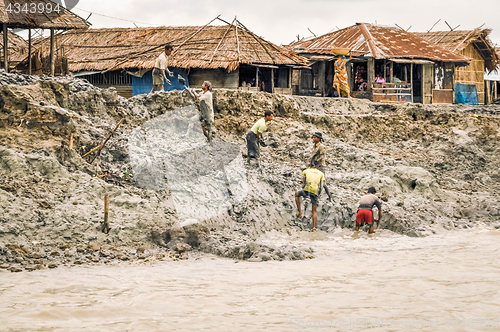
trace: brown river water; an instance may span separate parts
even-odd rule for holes
[[[331,232],[298,232],[288,236],[278,232],[267,233],[262,241],[277,244],[289,243],[314,247],[316,258],[303,261],[279,261],[257,262],[237,261],[210,256],[192,256],[189,260],[172,262],[126,263],[110,266],[63,267],[52,270],[15,273],[0,271],[0,331],[287,331],[397,331],[472,331],[500,331],[500,230],[474,230],[445,232],[423,238],[412,238],[384,231],[371,236],[346,230]]]

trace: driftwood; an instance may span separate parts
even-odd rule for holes
[[[103,143],[92,149],[83,155],[82,158],[87,156],[93,152],[102,150],[102,149],[111,137],[116,131],[121,124],[123,123],[124,119],[123,117],[118,123],[114,129],[107,137],[103,142]],[[89,162],[92,163],[97,157],[97,153],[92,160]]]

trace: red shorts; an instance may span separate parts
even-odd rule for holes
[[[367,224],[372,225],[373,215],[373,214],[372,210],[362,209],[360,210],[358,210],[356,217],[356,225],[363,226],[361,225]]]

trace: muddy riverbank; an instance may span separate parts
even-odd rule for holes
[[[239,163],[239,153],[233,151],[240,171],[246,176],[243,193],[236,203],[234,187],[216,214],[211,209],[206,219],[186,219],[180,211],[177,197],[185,197],[194,211],[202,208],[188,200],[194,197],[206,207],[212,201],[213,195],[202,195],[190,184],[180,186],[182,196],[177,196],[168,186],[152,188],[137,185],[137,164],[130,156],[130,138],[132,133],[158,133],[150,124],[160,117],[196,103],[187,92],[168,92],[123,99],[112,89],[101,90],[82,80],[66,78],[37,78],[0,72],[0,229],[0,267],[16,271],[128,260],[187,259],[190,252],[203,252],[236,259],[261,260],[305,259],[314,257],[314,251],[306,246],[272,245],[258,240],[263,233],[273,230],[288,232],[310,228],[310,205],[304,219],[297,219],[293,194],[299,187],[300,175],[312,145],[311,132],[322,131],[327,149],[327,182],[334,195],[334,203],[321,196],[318,211],[318,228],[328,233],[338,228],[353,228],[358,199],[369,186],[375,186],[384,203],[384,216],[378,228],[417,237],[450,230],[483,226],[493,228],[500,226],[499,168],[500,164],[500,106],[420,105],[416,104],[386,105],[361,100],[287,96],[226,90],[214,90],[215,132],[214,144],[201,146],[201,150],[185,166],[187,172],[197,168],[208,154],[213,165],[219,158],[217,144],[233,144],[246,155],[245,133],[266,109],[275,111],[275,120],[265,136],[267,146],[261,148],[262,160],[258,166]],[[123,117],[123,123],[98,155],[80,156],[102,142]],[[111,229],[108,234],[102,232],[104,195],[109,195]],[[153,134],[144,141],[151,145],[163,141]],[[209,174],[225,171],[228,178],[228,162]],[[175,127],[181,132],[187,129],[188,123],[180,122]],[[71,135],[74,147],[68,149]],[[206,186],[215,182],[207,178]]]

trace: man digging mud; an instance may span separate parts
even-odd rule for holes
[[[322,142],[323,142],[322,133],[316,131],[312,137],[314,145],[310,162],[310,165],[312,165],[313,161],[317,161],[318,165],[317,169],[325,175],[326,161],[326,149]],[[330,192],[326,185],[326,180],[324,184],[323,182],[323,187],[329,198],[330,202],[333,202]]]
[[[268,110],[269,111],[265,111],[264,117],[257,121],[251,129],[246,136],[248,153],[248,162],[250,162],[251,158],[255,158],[257,161],[260,156],[260,149],[259,145],[262,144],[262,133],[266,131],[268,123],[273,120],[273,112]]]
[[[370,234],[374,233],[373,222],[380,222],[382,215],[381,203],[379,199],[375,194],[377,190],[373,187],[370,187],[364,196],[360,198],[358,210],[356,217],[356,224],[355,231],[359,231],[360,226],[366,224],[370,225],[368,233]],[[373,214],[372,209],[374,205],[378,208],[378,220],[373,220]]]
[[[297,191],[295,195],[295,199],[298,210],[298,214],[299,218],[302,218],[302,214],[300,202],[300,197],[309,197],[311,201],[312,205],[312,213],[313,229],[317,228],[316,227],[317,221],[317,208],[319,197],[323,183],[325,179],[324,174],[318,170],[318,162],[315,160],[311,162],[311,168],[304,170],[302,174],[304,187],[302,191]]]
[[[194,90],[188,89],[188,90],[194,98],[200,100],[200,108],[197,115],[191,118],[190,121],[187,132],[184,136],[189,136],[190,132],[193,128],[195,121],[201,121],[202,125],[208,129],[206,135],[208,143],[212,142],[211,141],[212,135],[212,126],[214,119],[214,115],[212,95],[212,85],[210,81],[205,81],[202,85],[202,92],[199,96]]]

